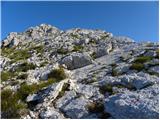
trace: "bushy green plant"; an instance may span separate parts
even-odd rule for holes
[[[21,60],[25,60],[29,58],[30,56],[31,58],[31,55],[28,51],[27,49],[23,50],[15,50],[11,52],[13,53],[9,55],[9,58],[14,60],[15,61]]]
[[[140,63],[133,63],[130,68],[130,69],[140,71],[144,69],[144,65]]]
[[[29,50],[33,50],[32,49],[37,51],[37,53],[43,53],[44,51],[44,46],[42,45],[38,45],[40,46],[36,46],[29,48]]]
[[[156,58],[160,59],[159,58],[159,49],[157,49],[156,52],[157,56],[156,54]]]
[[[107,92],[111,95],[114,94],[112,88],[114,87],[112,86],[113,85],[107,84],[100,87],[100,91],[103,95],[104,94]]]
[[[62,48],[59,49],[57,49],[57,53],[60,54],[67,54],[69,52],[67,51]]]
[[[51,78],[52,80],[52,78],[57,80],[58,81],[65,79],[67,77],[63,68],[60,67],[59,69],[55,69],[51,71],[51,72],[48,76],[48,78]]]
[[[80,37],[76,34],[70,33],[72,34],[70,34],[72,38],[78,39]]]
[[[117,70],[113,69],[112,70],[112,74],[111,72],[112,76],[116,76],[120,75]]]
[[[104,111],[104,106],[102,102],[93,102],[89,104],[88,103],[87,107],[89,111],[89,112],[93,113],[97,113],[100,112],[100,113]]]
[[[19,101],[18,96],[9,89],[5,90],[4,89],[1,93],[1,104],[2,118],[13,118],[11,119],[15,118],[19,118],[20,116],[20,112],[22,109],[26,109],[26,104],[22,103],[24,102]]]
[[[138,63],[144,63],[152,59],[151,57],[147,56],[140,56],[142,57],[137,57],[137,59],[133,62]]]
[[[16,76],[17,75],[13,72],[7,71],[2,71],[1,74],[1,80],[2,82],[10,79]]]
[[[16,71],[21,72],[27,72],[29,70],[35,69],[36,67],[37,66],[32,63],[29,63],[25,62],[19,66],[16,70]]]
[[[73,46],[73,51],[72,49],[73,52],[80,51],[85,48],[83,47],[85,46],[80,45],[77,45]]]
[[[6,56],[6,57],[12,53],[15,49],[16,48],[10,48],[6,47],[1,49],[1,54],[2,56]]]
[[[24,74],[19,75],[17,78],[18,79],[25,79],[29,76],[28,75],[24,73]]]
[[[27,85],[25,82],[24,85],[23,83],[17,92],[17,94],[18,98],[24,101],[25,101],[26,97],[30,94],[32,94],[36,92],[38,90],[39,90],[37,86],[37,84]]]
[[[64,95],[65,91],[68,91],[69,89],[69,84],[67,83],[66,82],[63,86],[61,91],[60,91],[58,96],[56,97],[58,98],[62,97]]]
[[[93,52],[91,55],[92,58],[95,59],[96,59],[96,52]]]

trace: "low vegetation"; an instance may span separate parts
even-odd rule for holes
[[[76,45],[74,46],[73,47],[73,51],[72,49],[73,52],[80,51],[84,49],[84,46],[80,45]]]
[[[113,86],[109,84],[107,84],[100,87],[100,91],[103,95],[104,94],[107,92],[111,95],[114,94],[113,89],[112,91]]]
[[[56,79],[58,83],[60,80],[66,79],[65,78],[67,77],[63,68],[60,67],[59,69],[55,69],[51,71],[51,72],[48,76],[49,79]]]
[[[145,68],[143,64],[139,63],[133,63],[130,67],[130,69],[140,71],[144,69]]]
[[[70,34],[73,39],[79,39],[80,37],[76,34],[70,33],[72,34]]]
[[[28,75],[29,74],[24,73],[20,75],[16,78],[19,79],[27,79]]]
[[[13,60],[15,61],[24,60],[25,60],[31,57],[31,55],[27,49],[23,50],[15,50],[8,54],[9,56],[8,57]]]
[[[137,57],[137,59],[133,62],[138,63],[144,63],[151,60],[152,58],[153,57],[145,56],[139,56],[141,57]]]
[[[1,93],[1,106],[2,114],[2,118],[13,118],[11,119],[15,118],[19,118],[21,115],[22,111],[26,111],[27,105],[23,102],[18,100],[20,99],[17,97],[17,94],[8,89],[7,90],[3,90]],[[25,114],[24,112],[23,114]]]
[[[59,49],[57,49],[57,53],[60,54],[67,54],[69,52],[67,51],[62,48]]]
[[[106,119],[110,117],[111,115],[110,114],[105,112],[104,110],[104,106],[103,102],[99,101],[100,102],[91,102],[91,103],[87,105],[87,107],[89,111],[89,112],[94,113],[99,113],[99,114],[98,118],[101,119]]]
[[[112,76],[117,76],[122,74],[118,73],[118,71],[113,68],[112,70],[112,74],[111,72]]]
[[[93,52],[91,55],[92,58],[95,59],[96,59],[96,52]]]
[[[32,63],[25,62],[21,64],[16,70],[18,72],[27,72],[29,70],[35,69],[36,67],[37,66]]]
[[[102,112],[104,111],[104,106],[102,102],[93,102],[89,104],[88,103],[87,107],[89,111],[89,112],[93,113]]]
[[[8,71],[2,71],[1,74],[1,80],[2,82],[7,80],[11,79],[17,75],[16,73]]]
[[[39,53],[43,53],[44,51],[44,46],[42,45],[38,45],[40,46],[34,46],[29,48],[29,52],[31,50],[36,50],[38,54]]]
[[[156,52],[157,55],[156,56],[157,59],[159,59],[159,49],[157,49]]]
[[[58,97],[57,95],[57,99],[62,97],[65,93],[65,91],[69,91],[69,84],[67,83],[66,82],[63,86],[62,90],[60,91]]]
[[[62,67],[58,69],[54,69],[49,75],[49,79],[46,81],[40,82],[39,84],[35,84],[29,85],[25,83],[21,84],[20,88],[16,91],[18,92],[14,92],[10,90],[4,90],[1,92],[2,96],[2,114],[3,112],[5,116],[2,115],[2,117],[7,118],[19,118],[21,115],[26,113],[27,111],[27,105],[25,101],[28,95],[31,94],[35,93],[44,88],[54,83],[66,78],[66,75]],[[60,92],[60,95],[61,97],[68,88],[68,84],[65,84],[62,90],[62,92]],[[18,76],[19,78],[24,79],[28,76],[25,74],[20,74],[22,75]]]

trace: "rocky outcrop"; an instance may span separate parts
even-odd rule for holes
[[[74,69],[83,67],[88,65],[92,63],[92,59],[91,58],[88,54],[84,53],[72,53],[72,54],[67,56],[63,58],[62,59],[60,62],[60,64],[65,64],[69,70],[73,70]]]
[[[129,119],[150,119],[152,118],[157,119],[159,118],[158,97],[159,92],[158,91],[158,86],[151,86],[153,87],[146,88],[140,91],[134,92],[127,91],[126,93],[121,93],[116,95],[110,96],[110,97],[106,99],[105,107],[105,111],[109,113],[114,117],[112,118]]]
[[[78,28],[63,31],[53,26],[46,24],[41,24],[41,25],[29,28],[24,32],[19,33],[15,32],[9,34],[1,43],[2,51],[1,49],[2,55],[0,59],[1,83],[1,91],[2,95],[1,106],[1,114],[2,118],[14,118],[37,119],[116,119],[158,119],[159,93],[158,89],[159,79],[159,52],[158,43],[138,43],[129,37],[121,36],[115,36],[111,33],[101,30],[82,29]]]

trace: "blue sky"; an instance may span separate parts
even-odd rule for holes
[[[64,30],[78,27],[82,28],[99,29],[105,30],[111,32],[115,35],[123,35],[128,36],[132,38],[136,41],[158,41],[158,37],[159,33],[158,28],[159,24],[158,23],[158,2],[152,1],[146,1],[136,2],[138,1],[131,2],[127,1],[123,2],[108,2],[110,1],[102,2],[52,2],[23,2],[12,2],[2,1],[2,15],[1,13],[2,21],[2,39],[6,37],[10,32],[21,32],[25,30],[29,27],[38,25],[44,23],[50,24]]]

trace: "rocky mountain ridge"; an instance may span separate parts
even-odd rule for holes
[[[111,33],[100,30],[93,30],[76,28],[65,31],[60,30],[57,28],[47,24],[43,24],[28,29],[24,32],[20,33],[12,32],[1,42],[1,57],[0,61],[1,67],[1,83],[2,109],[1,114],[2,118],[25,118],[60,119],[65,118],[80,119],[84,118],[91,119],[107,118],[112,119],[118,118],[119,119],[131,119],[135,118],[144,119],[154,118],[155,119],[159,117],[159,86],[159,47],[158,43],[147,42],[145,43],[137,43],[129,37],[119,36],[115,36]]]

